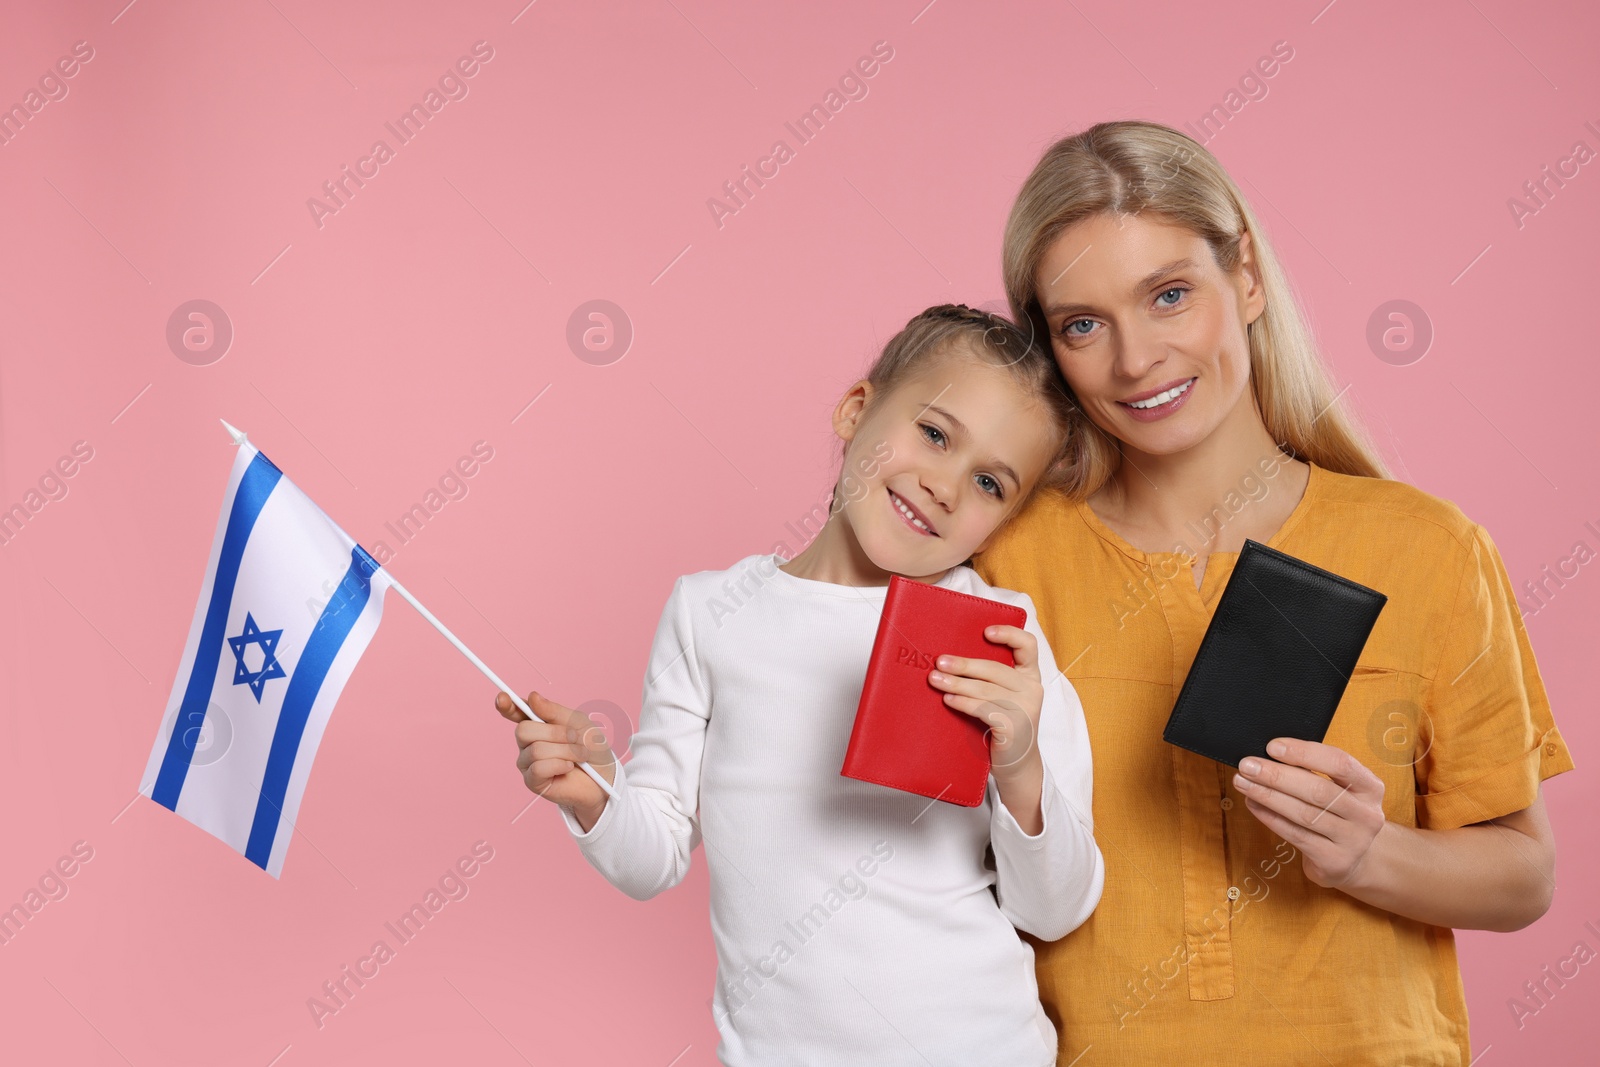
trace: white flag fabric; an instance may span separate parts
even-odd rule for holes
[[[389,578],[374,559],[246,439],[238,447],[194,616],[162,722],[139,791],[220,839],[273,876],[279,878],[311,766],[333,706],[379,624]]]

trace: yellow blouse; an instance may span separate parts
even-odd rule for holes
[[[1163,727],[1238,553],[1211,553],[1198,590],[1185,554],[1140,552],[1101,522],[1087,504],[1042,491],[973,564],[986,581],[1030,594],[1058,662],[1081,697],[1094,760],[1094,822],[1107,869],[1103,899],[1087,923],[1057,943],[1033,939],[1041,997],[1061,1036],[1058,1063],[1065,1067],[1092,1045],[1091,1063],[1148,1065],[1165,1063],[1358,1064],[1467,1065],[1471,1059],[1465,1002],[1452,931],[1402,918],[1306,880],[1295,849],[1253,818],[1231,784],[1233,769],[1162,741]],[[1355,755],[1384,781],[1386,818],[1408,826],[1443,829],[1484,821],[1529,807],[1542,780],[1574,766],[1556,726],[1506,570],[1489,535],[1453,505],[1401,482],[1343,475],[1312,465],[1303,497],[1268,545],[1381,591],[1389,596],[1324,740]],[[1244,507],[1246,498],[1277,490],[1271,476],[1248,478],[1195,527],[1197,545]]]

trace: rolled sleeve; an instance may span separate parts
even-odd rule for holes
[[[1490,820],[1527,808],[1536,800],[1541,780],[1573,768],[1574,762],[1553,720],[1550,704],[1504,564],[1491,538],[1481,525],[1474,525],[1470,551],[1462,567],[1447,635],[1429,689],[1427,705],[1427,750],[1416,763],[1418,825],[1431,829],[1447,829]]]

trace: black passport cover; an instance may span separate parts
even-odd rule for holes
[[[1362,650],[1388,597],[1381,593],[1247,538],[1168,720],[1163,737],[1168,742],[1235,767],[1244,756],[1268,758],[1266,744],[1276,736],[1322,741]]]

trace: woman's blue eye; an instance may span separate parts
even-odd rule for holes
[[[1060,331],[1063,336],[1070,338],[1083,338],[1088,337],[1095,324],[1094,320],[1085,318],[1064,321]],[[1175,286],[1161,292],[1158,296],[1158,303],[1163,308],[1170,309],[1175,307],[1182,294],[1189,291],[1186,287]],[[1179,297],[1170,302],[1166,302],[1162,299],[1172,294],[1179,294]],[[1072,328],[1080,324],[1085,324],[1085,330],[1077,331]]]
[[[923,431],[924,436],[934,443],[942,445],[944,438],[943,431],[935,427],[928,424],[919,424],[919,428]],[[937,434],[937,439],[933,436]]]

